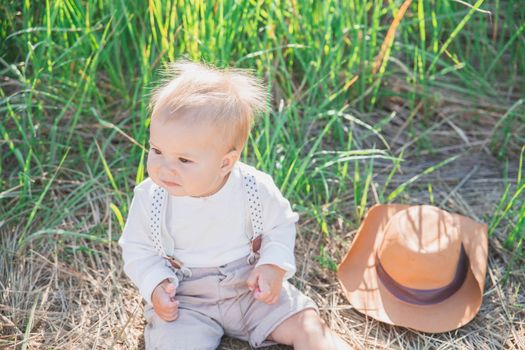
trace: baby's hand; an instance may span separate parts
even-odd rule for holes
[[[160,283],[155,288],[152,293],[152,303],[155,311],[159,317],[166,321],[174,321],[178,316],[178,308],[179,302],[175,298],[175,294],[176,286],[167,279],[166,279]]]
[[[251,291],[254,292],[254,297],[258,300],[268,304],[272,304],[278,301],[280,294],[284,275],[286,271],[275,265],[268,264],[264,264],[255,268],[251,273],[247,281],[248,286]]]

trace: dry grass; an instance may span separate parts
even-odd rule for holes
[[[119,252],[115,244],[110,245],[53,238],[30,245],[18,254],[13,249],[19,227],[2,227],[0,234],[0,288],[0,348],[55,349],[143,349],[143,331],[142,302],[136,290],[123,273]],[[318,303],[324,319],[351,344],[357,349],[525,349],[525,276],[524,261],[502,247],[498,233],[490,241],[489,266],[482,308],[474,320],[457,331],[439,334],[426,334],[379,323],[353,310],[343,296],[334,272],[320,266],[315,259],[320,244],[326,245],[332,257],[339,261],[349,246],[355,231],[343,217],[333,220],[329,238],[319,234],[316,224],[303,217],[297,243],[298,271],[292,282]],[[435,205],[485,221],[491,216],[503,189],[501,177],[501,164],[487,151],[486,136],[491,130],[468,126],[461,117],[462,110],[457,103],[455,113],[459,118],[445,120],[427,134],[432,143],[432,152],[420,152],[421,157],[416,159],[414,152],[407,153],[400,173],[394,177],[393,187],[440,160],[454,154],[465,154],[461,159],[430,175],[402,195],[398,200],[408,203],[429,203],[427,184],[432,183]],[[385,135],[396,151],[411,141],[405,130],[411,116],[401,107],[393,102],[392,109],[396,109],[399,116]],[[219,349],[249,349],[248,344],[225,337]],[[340,198],[339,212],[353,215],[351,211],[352,193],[348,193],[346,198]],[[382,184],[390,169],[378,163],[374,182]],[[107,224],[110,213],[100,213],[100,223]],[[275,346],[270,349],[290,349],[283,346]],[[93,250],[79,250],[82,245]]]

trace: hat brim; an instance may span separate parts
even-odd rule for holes
[[[416,305],[405,302],[397,298],[386,289],[377,276],[375,266],[376,253],[382,240],[385,226],[391,217],[397,213],[410,207],[409,205],[389,204],[384,205],[380,204],[374,206],[370,209],[357,232],[350,249],[338,268],[337,276],[343,288],[344,293],[354,308],[363,313],[373,318],[383,322],[425,332],[435,333],[444,332],[459,328],[472,320],[478,311],[481,304],[487,264],[488,245],[487,234],[487,225],[478,223],[466,217],[456,214],[452,214],[457,221],[459,230],[465,251],[469,259],[469,268],[465,281],[458,291],[442,302],[430,305]]]

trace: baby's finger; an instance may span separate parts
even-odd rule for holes
[[[168,304],[169,309],[170,307],[170,310],[174,310],[178,309],[179,303],[181,303],[177,300],[173,298],[172,300],[171,298]]]
[[[176,287],[175,284],[171,283],[169,283],[163,286],[164,288],[165,293],[169,295],[170,296],[174,296],[176,291]]]
[[[258,287],[258,276],[259,275],[252,273],[247,280],[247,283],[248,287],[251,291],[255,291]]]
[[[255,290],[254,296],[257,300],[265,302],[267,302],[271,296],[271,295],[270,291],[265,291],[257,290],[256,292]]]
[[[179,301],[176,300],[176,301],[171,302],[171,301],[166,304],[162,309],[162,314],[167,317],[172,317],[178,312],[179,306]]]
[[[278,301],[279,297],[277,296],[275,296],[269,299],[271,300],[267,303],[270,304],[274,304]]]
[[[263,302],[267,304],[271,304],[272,297],[270,296],[266,296],[268,297],[264,298]]]
[[[179,314],[178,308],[173,311],[164,313],[162,317],[161,318],[169,322],[169,321],[173,321],[177,319]]]
[[[164,311],[169,312],[173,312],[173,311],[178,309],[179,303],[179,301],[177,300],[173,300],[167,299],[163,301],[163,302],[160,306],[160,308]]]
[[[261,278],[259,280],[259,287],[261,292],[267,294],[271,292],[271,290],[270,286],[267,281]]]
[[[278,295],[277,295],[274,293],[270,293],[270,295],[265,299],[267,300],[266,303],[270,304],[274,304],[278,299]]]

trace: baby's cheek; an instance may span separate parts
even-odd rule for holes
[[[210,182],[206,176],[205,178],[206,173],[200,173],[196,167],[191,169],[186,169],[180,172],[180,176],[183,183],[186,188],[191,191],[198,191],[196,192],[202,191],[203,187],[209,186]]]
[[[151,156],[149,154],[147,158],[146,167],[149,174],[152,169],[153,167],[153,160]]]
[[[160,163],[153,158],[155,157],[149,156],[148,155],[146,167],[148,175],[151,177],[156,177],[156,176],[158,172],[159,164],[157,163]]]

